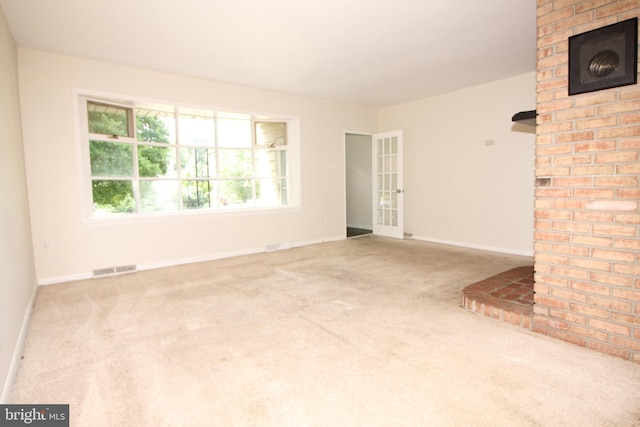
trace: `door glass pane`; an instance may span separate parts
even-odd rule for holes
[[[401,137],[393,136],[384,137],[376,140],[375,148],[377,149],[374,165],[376,176],[374,180],[376,185],[375,192],[376,196],[374,216],[376,216],[374,223],[376,229],[379,225],[381,229],[376,231],[384,235],[388,235],[396,237],[400,223],[399,208],[402,203],[402,195],[398,193],[401,178],[400,174],[402,166],[400,162],[401,156]],[[396,230],[391,230],[390,227],[396,227]],[[386,227],[390,228],[385,230]]]

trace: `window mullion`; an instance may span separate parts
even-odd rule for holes
[[[214,207],[215,209],[219,209],[221,184],[221,176],[219,164],[220,162],[219,135],[218,132],[218,115],[214,113],[213,123],[214,121],[214,137],[215,159],[215,175],[216,195]]]
[[[133,131],[133,149],[134,175],[132,184],[133,186],[134,196],[136,209],[136,213],[141,213],[141,191],[139,171],[138,149],[137,130],[137,115],[134,109],[134,115],[133,122],[134,120]]]
[[[135,138],[128,137],[122,136],[111,136],[103,134],[87,133],[87,139],[91,141],[117,142],[131,143],[135,143]]]
[[[255,121],[252,119],[251,128],[251,139],[252,137],[251,146],[251,160],[252,180],[251,178],[252,186],[252,198],[254,207],[256,206],[257,194],[257,187],[258,183],[257,180],[256,161],[255,152],[257,144],[256,139]]]
[[[175,136],[176,137],[174,150],[176,151],[176,175],[178,190],[178,208],[180,211],[184,210],[183,201],[183,197],[182,193],[183,189],[182,182],[182,169],[180,137],[180,122],[179,118],[180,110],[178,106],[174,106],[174,114]]]

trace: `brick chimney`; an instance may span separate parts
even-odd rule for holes
[[[537,109],[535,225],[535,286],[533,330],[540,333],[598,351],[640,363],[640,86],[636,84],[568,96],[568,37],[640,16],[640,0],[537,0],[538,63],[537,70]]]

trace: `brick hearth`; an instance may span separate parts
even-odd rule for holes
[[[532,327],[533,307],[533,296],[534,270],[533,266],[522,266],[503,272],[465,287],[462,294],[462,306],[469,311],[529,329]]]

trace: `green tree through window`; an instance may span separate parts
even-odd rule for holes
[[[89,104],[88,119],[89,132],[98,134],[111,135],[114,141],[90,141],[90,153],[92,176],[110,177],[119,176],[130,178],[134,178],[133,157],[133,145],[129,143],[119,143],[115,136],[128,136],[130,116],[124,108],[104,108],[98,111],[99,104]],[[96,211],[111,213],[130,213],[135,212],[135,203],[132,180],[94,179],[92,183],[93,203]],[[163,176],[167,172],[168,166],[168,151],[150,146],[138,146],[138,168],[140,176],[149,177]],[[164,143],[169,143],[169,131],[163,122],[156,117],[136,117],[137,138],[142,141],[150,141]]]
[[[248,115],[224,113],[165,105],[134,107],[87,100],[88,137],[93,213],[100,215],[205,209],[266,207],[288,205],[289,196],[287,121],[255,121]]]

